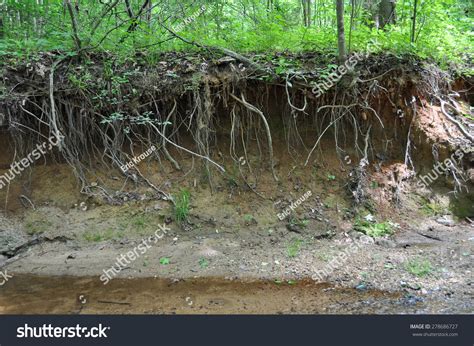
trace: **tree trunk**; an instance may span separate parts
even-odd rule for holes
[[[416,26],[417,8],[417,0],[415,0],[414,3],[414,7],[412,21],[411,39],[411,43],[413,43],[415,42]]]
[[[76,48],[79,52],[81,49],[81,41],[78,34],[78,25],[74,8],[72,5],[70,0],[66,0],[65,2],[71,19],[72,29],[73,33],[72,34]]]
[[[307,9],[306,2],[305,0],[301,0],[301,3],[303,11],[303,25],[306,26],[307,26]]]
[[[306,0],[307,9],[306,13],[307,11],[307,27],[310,27],[311,25],[311,0]]]
[[[336,6],[337,22],[338,42],[339,62],[342,63],[346,60],[345,36],[344,29],[344,0],[336,0]]]
[[[396,0],[381,0],[379,7],[380,29],[384,28],[387,24],[394,24],[395,22],[396,16],[395,18],[396,11],[395,13]]]
[[[372,26],[379,30],[380,25],[379,22],[380,22],[379,17],[379,11],[377,7],[378,1],[379,0],[366,0],[363,5],[365,9],[371,16],[371,18],[370,18],[373,23],[374,24],[370,23],[369,26],[372,27]]]

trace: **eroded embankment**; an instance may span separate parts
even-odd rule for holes
[[[1,139],[0,174],[11,173],[10,165],[25,157],[52,134],[63,138],[59,145],[49,149],[37,161],[0,190],[0,202],[6,214],[0,230],[0,262],[15,274],[97,276],[114,264],[116,257],[130,250],[165,222],[172,230],[166,240],[119,274],[119,278],[153,276],[181,279],[204,276],[288,280],[316,277],[318,282],[326,280],[342,285],[432,295],[443,301],[443,311],[464,311],[472,307],[465,301],[471,284],[469,264],[472,228],[464,217],[473,215],[471,186],[474,161],[466,112],[469,83],[456,85],[457,94],[451,89],[448,78],[432,65],[391,56],[369,57],[357,65],[355,72],[344,77],[318,97],[311,91],[327,70],[318,60],[320,57],[307,55],[276,77],[272,61],[265,65],[269,72],[254,71],[237,60],[171,54],[155,65],[118,64],[97,58],[94,64],[69,60],[56,64],[52,72],[53,56],[3,71],[6,92],[0,101],[1,112],[6,115]],[[418,184],[417,176],[433,171],[433,164],[451,156],[457,149],[466,152],[427,188]],[[351,243],[358,242],[361,232],[376,232],[375,241],[349,259],[332,266]],[[295,208],[291,205],[309,191],[312,194]],[[180,205],[185,188],[191,202]],[[293,209],[283,221],[277,218],[284,210]],[[328,269],[320,281],[314,273]],[[122,171],[121,167],[133,161],[133,167]]]
[[[212,188],[215,176],[241,180],[244,186],[260,195],[258,183],[266,173],[271,172],[275,183],[284,179],[278,167],[300,165],[305,169],[313,168],[326,159],[336,161],[347,172],[348,190],[357,203],[362,203],[367,197],[369,171],[380,171],[387,166],[392,175],[395,202],[402,183],[416,172],[430,172],[434,162],[448,158],[458,148],[468,152],[472,146],[469,118],[460,116],[467,112],[462,102],[470,93],[452,93],[448,76],[432,65],[407,58],[402,59],[392,56],[370,56],[358,63],[354,71],[339,78],[323,65],[321,56],[308,54],[303,57],[294,57],[294,63],[282,70],[276,63],[278,54],[257,72],[234,59],[224,58],[217,60],[198,55],[173,54],[166,55],[154,66],[135,63],[119,64],[100,56],[83,62],[48,55],[24,65],[4,68],[3,82],[7,91],[2,97],[0,104],[8,150],[3,153],[1,166],[5,171],[12,161],[26,156],[36,145],[52,135],[63,139],[59,145],[43,155],[47,158],[70,166],[80,184],[80,191],[88,195],[101,197],[108,203],[122,203],[112,195],[118,186],[100,176],[99,171],[112,172],[121,182],[142,183],[149,186],[160,196],[169,197],[171,191],[143,171],[150,163],[169,168],[183,176],[191,169],[206,177],[202,180]],[[460,192],[472,182],[473,154],[469,153],[445,174],[453,191]],[[119,169],[153,146],[157,148],[147,160],[126,171]],[[32,192],[23,186],[25,198]],[[470,84],[461,84],[465,92]]]

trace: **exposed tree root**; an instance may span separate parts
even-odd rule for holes
[[[250,110],[258,114],[262,120],[265,126],[266,132],[267,133],[268,147],[271,163],[271,168],[273,176],[276,182],[277,180],[278,182],[278,178],[275,171],[273,153],[273,147],[271,134],[269,125],[263,113],[259,109],[252,105],[247,102],[242,94],[240,99],[233,94],[231,92],[230,96]]]

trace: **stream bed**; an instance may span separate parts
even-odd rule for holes
[[[220,278],[202,278],[179,280],[151,278],[115,279],[105,285],[96,277],[80,277],[16,275],[0,287],[0,314],[7,314],[392,314],[415,313],[435,313],[437,309],[436,301],[428,301],[404,292],[387,292],[365,289],[339,288],[329,284],[317,284],[309,280],[291,281],[258,281],[254,280],[242,281]]]

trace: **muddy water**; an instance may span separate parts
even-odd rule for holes
[[[351,313],[357,314],[423,312],[424,308],[423,303],[414,302],[400,294],[368,290],[342,289],[325,284],[315,284],[309,281],[289,282],[253,281],[236,281],[220,279],[200,279],[175,281],[160,279],[115,279],[105,286],[96,278],[58,277],[14,276],[0,288],[0,314],[130,314],[281,314],[304,313],[317,314],[340,313],[344,314]]]

